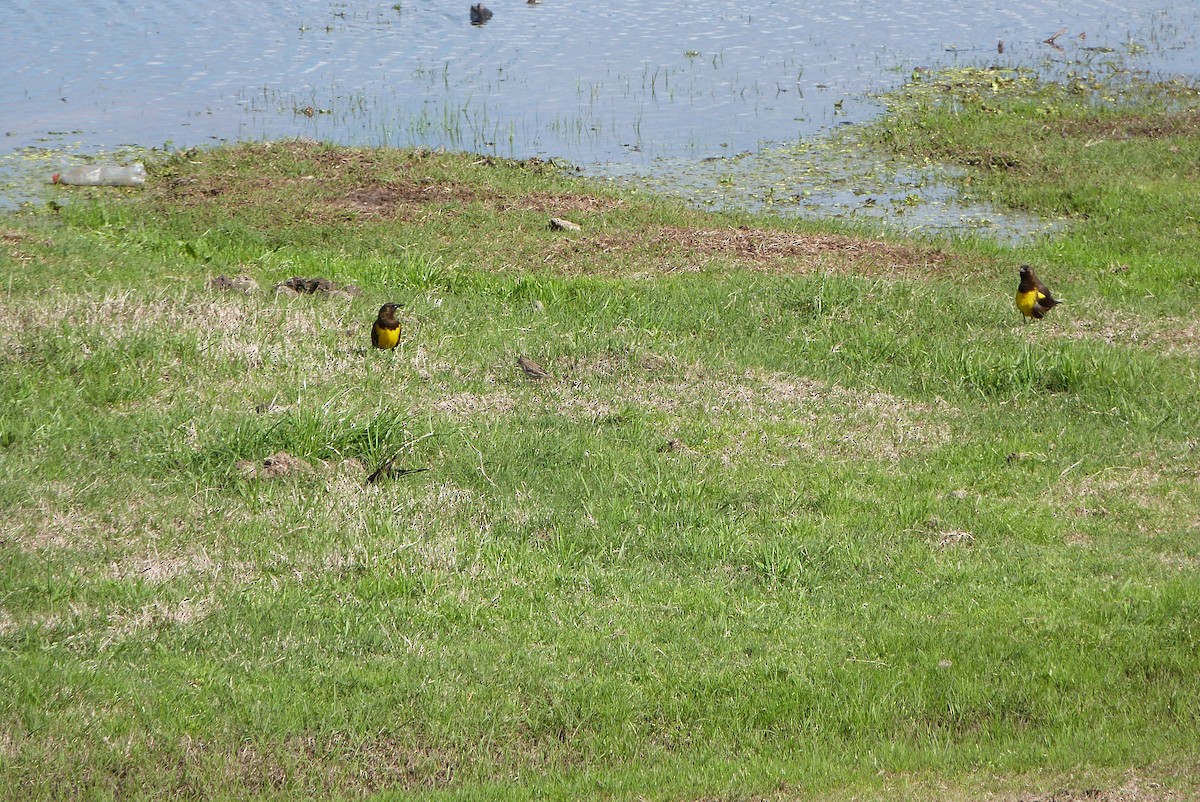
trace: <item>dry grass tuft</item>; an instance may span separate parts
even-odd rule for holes
[[[132,554],[110,563],[109,575],[114,579],[125,581],[141,581],[156,585],[165,583],[181,577],[207,577],[226,576],[234,582],[240,584],[250,580],[254,574],[253,568],[247,564],[226,562],[212,558],[204,548],[190,547],[171,553],[161,554],[157,550],[150,553]]]

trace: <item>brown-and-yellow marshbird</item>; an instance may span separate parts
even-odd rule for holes
[[[1047,287],[1039,280],[1029,265],[1021,265],[1019,269],[1020,277],[1020,282],[1015,295],[1015,304],[1026,320],[1031,319],[1041,320],[1053,307],[1063,302],[1054,298]]]
[[[398,345],[401,333],[401,323],[396,317],[396,313],[399,308],[398,304],[389,302],[384,304],[380,309],[371,331],[371,341],[373,346],[378,349],[393,350]]]

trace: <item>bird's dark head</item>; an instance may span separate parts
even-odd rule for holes
[[[1032,271],[1029,265],[1021,265],[1019,269],[1019,273],[1022,278],[1026,278],[1031,276]]]
[[[379,317],[384,320],[393,320],[397,311],[401,308],[401,305],[393,302],[389,302],[382,305],[379,311]]]

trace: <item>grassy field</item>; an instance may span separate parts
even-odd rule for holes
[[[867,135],[902,153],[971,165],[970,193],[1067,221],[1062,233],[1013,249],[979,240],[913,241],[764,217],[717,216],[580,180],[552,164],[287,142],[181,153],[153,167],[145,190],[61,189],[61,203],[0,219],[0,561],[0,799],[383,799],[1186,800],[1200,792],[1200,241],[1194,197],[1200,156],[1200,104],[1190,87],[1167,85],[1096,103],[1103,89],[1043,85],[1013,73],[925,75]],[[1011,300],[1024,261],[1068,304],[1026,326]],[[367,333],[380,303],[404,303],[402,350],[374,352]],[[360,292],[288,296],[273,287],[291,276],[325,277]],[[367,484],[365,476],[394,455],[396,467],[428,469]],[[516,366],[520,354],[536,359],[552,376],[533,381]],[[221,274],[257,282],[243,291],[211,284]],[[551,231],[549,217],[572,219],[581,231]]]

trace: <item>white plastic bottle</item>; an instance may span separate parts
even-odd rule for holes
[[[137,162],[127,166],[109,164],[103,165],[83,165],[74,167],[52,177],[52,182],[73,185],[104,186],[140,186],[146,182],[146,172],[143,163]]]

